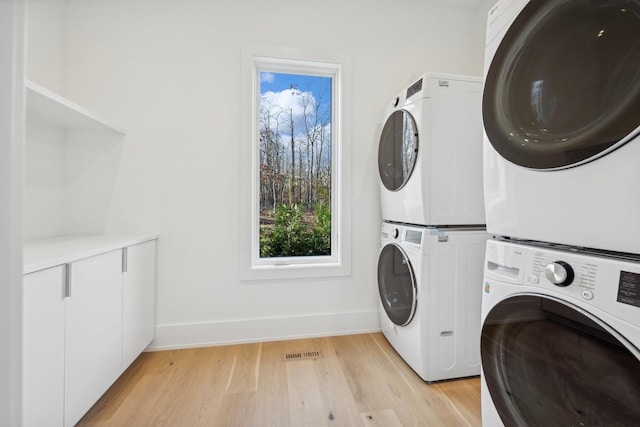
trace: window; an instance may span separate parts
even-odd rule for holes
[[[259,208],[259,258],[281,258],[323,256],[331,255],[332,241],[331,213],[332,139],[331,133],[332,115],[332,76],[273,72],[268,66],[264,70],[258,69],[259,93],[258,108],[259,152],[259,179],[258,186]]]
[[[289,49],[245,48],[243,55],[243,134],[241,153],[243,184],[247,196],[242,205],[241,243],[242,279],[257,279],[334,276],[350,274],[349,216],[347,163],[350,156],[345,143],[345,89],[347,85],[346,70],[349,61],[330,55],[307,54]]]

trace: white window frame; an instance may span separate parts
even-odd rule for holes
[[[240,222],[240,275],[242,280],[259,280],[340,276],[349,275],[351,266],[350,199],[350,153],[348,141],[349,105],[347,101],[350,90],[350,62],[345,55],[322,52],[310,52],[292,48],[244,46],[242,56],[242,100],[242,129],[240,181],[242,193]],[[259,251],[259,136],[258,121],[260,93],[260,72],[269,72],[323,76],[332,78],[331,211],[331,256],[318,256],[261,258]]]

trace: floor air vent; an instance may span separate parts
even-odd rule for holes
[[[301,352],[289,353],[285,354],[285,360],[288,361],[319,358],[320,356],[320,352],[318,351],[310,351],[306,352]]]

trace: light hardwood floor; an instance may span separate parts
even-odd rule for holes
[[[480,426],[480,384],[477,378],[426,384],[406,365],[380,333],[332,337],[143,353],[82,419],[78,426],[225,426],[272,426],[276,427],[321,426]],[[295,358],[287,360],[286,354]]]

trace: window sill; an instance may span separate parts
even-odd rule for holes
[[[279,280],[334,277],[349,276],[351,272],[349,267],[343,263],[307,264],[296,263],[296,264],[273,265],[275,264],[254,266],[242,269],[240,277],[241,281]]]

